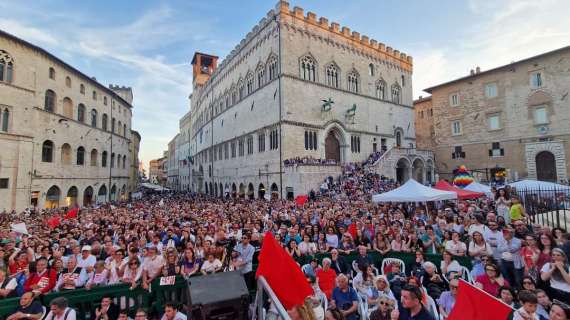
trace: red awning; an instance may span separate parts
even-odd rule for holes
[[[462,200],[469,199],[473,199],[485,196],[485,194],[483,193],[470,191],[461,189],[454,186],[450,184],[446,181],[445,180],[441,180],[436,183],[436,184],[434,188],[437,189],[445,191],[451,191],[457,193],[458,199]]]

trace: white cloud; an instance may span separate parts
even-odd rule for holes
[[[0,19],[0,29],[5,30],[14,35],[27,41],[37,45],[51,45],[53,46],[58,45],[58,41],[52,36],[48,33],[37,28],[36,28],[22,24],[21,22],[9,19]]]

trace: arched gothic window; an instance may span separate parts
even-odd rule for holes
[[[385,100],[386,97],[385,92],[386,88],[386,84],[384,80],[378,80],[376,83],[376,96],[378,99]]]
[[[277,78],[277,59],[275,55],[272,55],[268,60],[267,65],[269,81],[273,80]]]
[[[375,72],[375,69],[373,64],[371,62],[369,65],[369,74],[370,76],[374,76]]]
[[[264,85],[265,81],[265,67],[260,63],[257,68],[256,72],[257,84],[257,88],[261,88]]]
[[[55,80],[55,69],[52,67],[50,67],[49,70],[49,78],[53,80]]]
[[[339,73],[340,73],[338,68],[335,63],[330,63],[326,68],[326,83],[327,85],[335,88],[339,88]]]
[[[347,81],[347,89],[352,92],[356,92],[355,93],[359,92],[359,78],[358,73],[354,70],[348,74]]]
[[[247,74],[246,79],[247,93],[248,95],[252,93],[254,89],[254,78],[252,73],[251,72]]]
[[[108,115],[104,113],[102,117],[102,129],[105,131],[109,130],[108,129]]]
[[[10,116],[8,108],[6,108],[2,111],[1,120],[2,120],[1,125],[1,131],[6,132],[8,132],[9,126],[9,116]]]
[[[85,150],[81,145],[77,150],[76,160],[76,164],[79,165],[84,165],[85,155]]]
[[[314,82],[316,81],[316,64],[315,60],[311,57],[307,55],[303,56],[300,60],[300,75],[302,79]]]
[[[95,128],[97,127],[97,111],[94,109],[92,109],[91,112],[91,126]]]
[[[13,72],[14,64],[13,59],[6,51],[2,50],[0,50],[0,81],[8,83],[12,83],[13,79]]]
[[[245,87],[244,83],[242,79],[240,79],[238,83],[239,95],[239,100],[241,101],[245,96]]]
[[[45,94],[44,109],[45,110],[49,112],[55,112],[56,95],[55,92],[49,89],[47,89]]]
[[[395,84],[391,86],[392,102],[397,103],[401,103],[401,99],[400,94],[401,89],[400,89],[399,85]]]
[[[42,145],[42,162],[53,162],[53,153],[54,145],[52,141],[48,140],[46,140]]]
[[[84,105],[83,104],[79,104],[78,107],[78,115],[77,120],[80,122],[84,122],[85,120],[85,112],[86,110]]]
[[[101,163],[102,167],[107,167],[107,151],[103,151],[102,154]]]

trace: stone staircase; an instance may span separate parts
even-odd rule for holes
[[[431,163],[431,167],[433,171],[434,157],[433,152],[428,150],[421,150],[414,148],[404,148],[392,147],[382,154],[379,159],[372,164],[368,166],[368,169],[389,178],[397,179],[397,164],[400,159],[407,159],[409,165],[405,180],[410,177],[413,177],[413,167],[415,159],[421,159],[425,171],[427,167],[427,162]]]

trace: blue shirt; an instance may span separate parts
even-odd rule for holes
[[[332,300],[334,300],[337,308],[340,310],[349,310],[352,306],[354,301],[358,302],[358,297],[356,291],[352,287],[348,287],[346,292],[344,292],[338,287],[334,287],[332,294]],[[356,320],[357,310],[356,311],[345,319],[347,320]]]
[[[252,262],[255,249],[252,245],[248,244],[245,248],[241,242],[234,247],[234,251],[238,252],[240,255],[240,257],[245,263],[240,270],[242,274],[244,274],[252,271]]]

